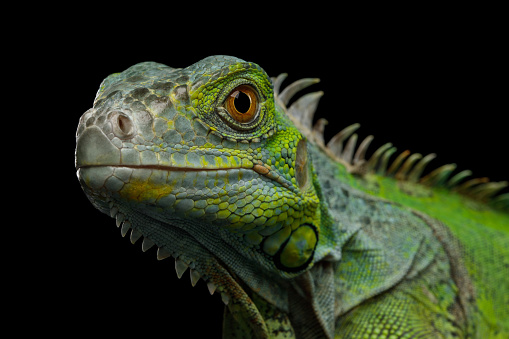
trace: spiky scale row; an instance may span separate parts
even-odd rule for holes
[[[304,78],[294,82],[288,86],[279,94],[279,98],[284,105],[286,106],[291,99],[296,93],[305,88],[311,85],[318,83],[321,80],[314,78]],[[311,93],[300,98],[300,100],[307,100],[308,103],[310,99],[301,99],[305,98],[311,94],[316,96],[316,93]],[[319,93],[321,92],[316,92]]]
[[[361,163],[365,161],[365,156],[367,149],[371,143],[374,138],[371,134],[362,141],[358,148],[356,152],[353,160],[353,164],[356,165]]]
[[[343,141],[347,139],[352,133],[360,127],[360,124],[356,123],[345,128],[332,137],[328,143],[327,144],[327,148],[329,148],[333,153],[339,155],[337,156],[341,158],[341,154],[343,151]]]
[[[131,230],[130,239],[131,243],[135,244],[143,236],[142,246],[142,251],[144,252],[156,245],[154,241],[147,237],[144,238],[142,233],[137,229],[133,229],[131,223],[125,219],[125,215],[119,211],[118,207],[114,206],[112,201],[110,204],[110,216],[116,220],[116,226],[120,228],[122,237],[124,237],[130,229]],[[175,258],[175,268],[177,276],[180,279],[185,272],[189,267],[189,265],[179,258]],[[191,285],[194,287],[200,279],[205,279],[195,268],[190,268],[190,275]],[[157,260],[163,260],[174,255],[163,247],[157,247]],[[218,287],[211,281],[207,281],[207,288],[212,296]],[[229,297],[226,293],[221,292],[222,301],[227,305],[229,301]]]
[[[324,92],[315,92],[304,95],[295,101],[290,107],[286,107],[292,97],[301,90],[313,84],[318,83],[320,79],[312,79],[308,78],[297,80],[281,91],[281,85],[288,75],[284,73],[272,79],[275,97],[295,123],[302,127],[302,132],[309,138],[314,139],[323,150],[345,166],[350,173],[361,175],[368,173],[375,173],[379,175],[394,177],[398,180],[418,183],[432,187],[444,187],[484,202],[488,202],[491,206],[504,210],[509,209],[509,193],[497,195],[500,191],[509,186],[508,182],[491,182],[486,178],[476,178],[465,181],[473,173],[468,170],[461,171],[449,179],[457,164],[447,164],[440,167],[423,176],[425,168],[437,155],[432,153],[425,156],[405,150],[396,157],[394,161],[390,162],[391,156],[397,151],[390,142],[382,145],[373,153],[369,159],[365,158],[367,148],[373,140],[373,136],[365,137],[355,152],[358,136],[355,132],[361,125],[357,123],[346,127],[331,138],[325,146],[324,129],[327,123],[326,119],[319,119],[313,127],[312,122],[319,100]]]
[[[505,182],[488,182],[484,184],[479,185],[472,189],[470,193],[476,195],[481,200],[489,199],[490,198],[498,192],[504,188],[508,186],[508,182],[504,181]]]
[[[389,175],[394,173],[401,165],[404,161],[411,153],[409,150],[405,150],[396,157],[396,158],[389,168],[387,173],[389,174]]]
[[[496,208],[507,210],[509,210],[509,193],[505,193],[505,194],[498,195],[497,197],[493,198],[492,202],[491,200],[491,205]]]
[[[427,175],[421,179],[421,183],[428,186],[435,186],[440,187],[445,185],[452,172],[457,168],[456,164],[446,164],[434,170]]]
[[[396,179],[403,181],[407,180],[409,176],[408,174],[415,164],[423,158],[421,154],[417,153],[412,153],[398,170],[395,175]]]
[[[397,149],[396,147],[391,147],[381,156],[380,163],[376,172],[377,174],[382,176],[386,175],[387,171],[387,167],[389,162],[389,160],[393,153],[395,153]]]
[[[175,261],[175,268],[177,275],[178,278],[180,279],[189,266],[183,261],[177,258]]]
[[[171,256],[172,255],[170,251],[169,251],[163,247],[158,247],[157,252],[157,259],[159,260],[163,260]]]
[[[367,162],[367,171],[370,172],[374,172],[377,167],[377,165],[380,159],[386,151],[393,147],[391,143],[386,143],[380,147],[375,151],[371,157]]]
[[[313,127],[313,131],[312,132],[315,139],[319,144],[324,144],[324,131],[325,127],[328,123],[327,119],[321,118],[315,123]]]

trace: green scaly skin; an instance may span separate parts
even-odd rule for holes
[[[124,236],[130,229],[132,243],[143,236],[143,249],[157,245],[159,260],[174,256],[178,276],[190,267],[192,283],[203,278],[211,292],[221,293],[225,306],[223,338],[450,338],[504,338],[509,336],[509,292],[506,278],[509,270],[509,214],[440,187],[430,187],[369,172],[361,175],[348,164],[337,160],[285,106],[271,80],[258,65],[228,56],[213,56],[181,70],[152,62],[139,63],[123,72],[110,75],[101,84],[92,109],[83,114],[77,131],[76,164],[81,185],[93,205],[115,219]],[[259,105],[255,119],[245,123],[236,122],[224,102],[238,85],[247,85],[254,89]]]

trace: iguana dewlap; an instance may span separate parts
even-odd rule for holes
[[[312,127],[313,115],[322,92],[306,94],[287,107],[290,100],[300,89],[316,83],[318,79],[302,79],[281,90],[285,74],[271,80],[258,65],[228,56],[212,56],[181,70],[152,62],[141,63],[107,77],[100,86],[92,108],[82,115],[77,131],[76,166],[81,186],[94,206],[114,218],[124,237],[129,231],[132,243],[142,238],[142,250],[157,246],[158,259],[173,257],[179,278],[189,267],[192,285],[203,278],[211,293],[220,292],[226,306],[223,338],[509,338],[509,194],[496,194],[508,184],[488,182],[478,179],[466,180],[468,171],[455,173],[455,164],[444,165],[422,177],[425,165],[435,157],[404,152],[390,160],[396,149],[389,143],[379,148],[368,158],[364,155],[373,137],[364,138],[357,148],[356,124],[344,129],[324,145],[322,119]]]

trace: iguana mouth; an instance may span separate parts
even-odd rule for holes
[[[225,155],[199,154],[189,150],[186,154],[176,152],[172,154],[166,159],[153,159],[140,164],[141,161],[139,155],[124,158],[124,153],[111,142],[101,129],[95,126],[91,126],[86,128],[78,138],[76,150],[76,169],[104,168],[119,169],[123,168],[135,170],[157,170],[169,172],[201,172],[240,170],[249,170],[274,181],[286,188],[298,193],[295,185],[272,167],[259,160],[252,159],[231,155]]]
[[[84,168],[103,167],[141,169],[172,171],[213,171],[239,169],[251,169],[261,174],[266,174],[269,172],[261,163],[256,164],[246,156],[240,156],[229,154],[224,154],[218,150],[206,151],[197,151],[189,150],[184,153],[181,151],[158,152],[148,150],[140,151],[133,149],[122,149],[114,145],[105,134],[102,130],[95,126],[91,126],[86,128],[78,138],[76,150],[76,169]],[[148,156],[144,157],[146,151]]]
[[[239,169],[239,167],[221,168],[205,168],[185,167],[181,167],[158,165],[135,165],[113,164],[104,164],[99,165],[88,165],[80,166],[76,169],[84,168],[103,167],[121,168],[140,169],[158,170],[167,171],[183,171],[187,172],[194,171],[213,171],[224,170]]]

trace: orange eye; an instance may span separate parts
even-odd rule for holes
[[[252,121],[256,116],[258,109],[258,97],[255,91],[251,86],[247,85],[240,85],[233,90],[229,95],[226,100],[226,108],[229,114],[238,122],[243,123],[247,123]]]

